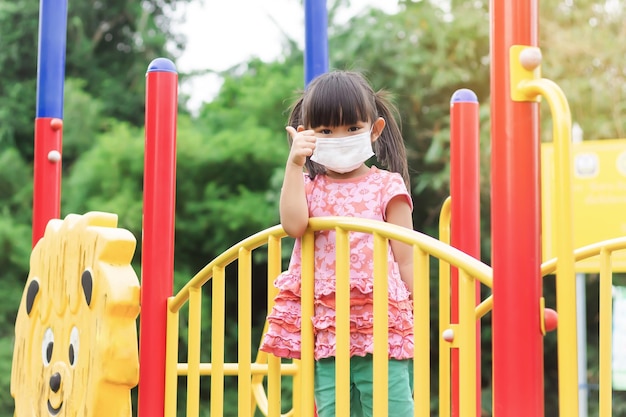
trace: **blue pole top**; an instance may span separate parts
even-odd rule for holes
[[[468,89],[459,89],[453,94],[451,100],[451,104],[463,102],[479,103],[476,94],[472,90]]]
[[[63,108],[65,65],[67,20],[67,0],[40,0],[39,30],[38,51],[36,117],[63,118]]]
[[[304,56],[305,72],[305,86],[316,77],[328,71],[329,64],[328,53],[327,26],[327,13],[326,0],[304,0],[305,12],[305,52]]]
[[[178,73],[175,65],[170,59],[164,58],[156,58],[149,64],[147,72],[167,72]]]

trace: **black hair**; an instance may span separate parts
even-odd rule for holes
[[[313,129],[319,126],[332,126],[351,125],[360,122],[368,122],[373,123],[380,117],[385,119],[385,126],[379,137],[372,145],[377,159],[387,170],[401,174],[409,191],[410,189],[406,150],[399,123],[399,114],[396,107],[391,102],[388,94],[385,90],[374,91],[363,75],[356,72],[338,70],[323,74],[313,79],[292,106],[288,124],[296,129],[301,124],[307,129]],[[305,167],[311,179],[317,175],[326,173],[325,167],[306,158]]]

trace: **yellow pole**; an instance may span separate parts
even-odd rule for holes
[[[612,325],[612,285],[611,262],[611,252],[603,248],[600,253],[600,289],[599,312],[600,317],[599,330],[599,384],[600,388],[599,399],[599,417],[610,417],[612,413]]]
[[[179,313],[171,310],[170,306],[172,298],[170,297],[167,302],[168,306],[167,313],[166,346],[166,363],[165,392],[164,417],[176,417],[177,395],[177,386],[178,376],[177,372],[178,354]]]
[[[337,415],[346,416],[350,415],[350,315],[350,270],[349,266],[350,252],[350,246],[348,232],[340,228],[336,228],[336,298],[335,302],[336,306],[336,354],[335,359],[336,371],[336,411]]]
[[[458,330],[460,342],[459,361],[459,410],[476,410],[476,329],[475,306],[475,281],[464,271],[459,269],[459,323]]]
[[[573,225],[571,184],[571,113],[564,93],[553,81],[538,77],[539,72],[540,54],[537,48],[520,45],[516,45],[511,48],[511,98],[517,101],[529,101],[536,100],[543,96],[549,104],[552,116],[553,129],[555,186],[556,248],[557,261],[556,276],[557,308],[559,319],[557,337],[559,389],[559,405],[560,415],[567,417],[578,415],[578,374],[576,312],[576,284],[575,279]],[[533,55],[539,58],[524,63],[522,57],[533,57]]]
[[[440,417],[450,417],[451,411],[451,383],[450,379],[451,371],[451,344],[443,340],[442,335],[450,326],[450,268],[449,264],[440,258],[439,261],[439,366],[439,413]],[[449,244],[450,240],[451,197],[449,197],[445,200],[440,212],[439,231],[439,240],[444,243]],[[417,313],[415,316],[416,324],[418,318]]]
[[[251,384],[252,380],[251,367],[251,360],[252,356],[251,347],[252,343],[251,336],[252,323],[251,310],[252,302],[251,279],[251,251],[243,247],[239,249],[238,272],[238,408],[240,415],[245,410],[251,409],[252,401],[251,394]]]
[[[415,402],[414,413],[415,416],[426,417],[430,416],[430,302],[430,278],[429,255],[415,244],[413,248],[414,270],[414,292],[413,299],[414,321],[414,398]],[[440,340],[440,345],[444,342]]]
[[[373,233],[374,245],[374,284],[373,297],[374,321],[373,326],[374,344],[373,367],[373,376],[374,386],[378,389],[374,389],[373,402],[373,415],[378,416],[388,416],[388,350],[388,329],[389,325],[388,320],[388,240],[379,233]]]
[[[211,415],[220,417],[223,413],[224,389],[224,359],[225,307],[224,303],[225,297],[225,272],[223,267],[214,267],[213,271],[211,329],[211,361],[212,365],[211,374],[211,400],[210,407]],[[197,305],[200,310],[200,304],[201,288],[196,289],[194,288],[190,290],[190,312],[195,303]],[[197,331],[192,331],[190,322],[189,335],[190,340],[193,335],[197,334],[199,339],[200,332],[199,313],[198,316]],[[198,340],[198,346],[197,359],[199,363],[199,350],[200,344]],[[191,353],[189,354],[190,373],[191,375]]]
[[[189,314],[188,337],[188,362],[187,385],[187,417],[195,417],[199,416],[199,403],[200,377],[199,373],[200,351],[201,339],[200,341],[201,327],[201,288],[195,287],[189,288]],[[219,345],[224,342],[220,338],[217,343],[213,343],[213,346]],[[220,403],[221,399],[211,403],[212,409],[214,404]]]
[[[309,229],[302,238],[302,272],[301,295],[302,296],[301,325],[302,342],[301,347],[302,381],[303,390],[301,394],[302,413],[303,417],[313,417],[315,408],[313,392],[314,386],[314,338],[312,320],[314,313],[314,243],[314,232]]]

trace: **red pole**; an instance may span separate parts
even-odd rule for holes
[[[34,170],[32,245],[34,247],[39,240],[44,234],[48,221],[60,217],[61,173],[62,130],[63,122],[61,118],[47,117],[37,117],[35,121]]]
[[[161,58],[153,60],[148,68],[146,79],[144,188],[142,266],[140,332],[140,372],[138,396],[138,417],[162,417],[164,413],[166,318],[167,298],[172,295],[173,287],[176,147],[176,133],[178,76],[174,64],[168,59]]]
[[[541,255],[540,238],[540,189],[538,117],[538,104],[534,102],[513,102],[510,95],[510,79],[509,50],[512,45],[537,46],[537,0],[491,0],[491,107],[492,163],[491,181],[492,185],[492,239],[493,293],[493,413],[499,417],[540,417],[544,416],[543,383],[543,343],[540,322],[541,277],[540,272]]]
[[[450,174],[451,204],[451,245],[480,260],[480,162],[478,101],[474,92],[467,89],[461,89],[454,93],[451,100]],[[451,388],[452,416],[456,417],[460,416],[459,397],[459,363],[459,352],[456,348],[451,351],[452,366],[451,371]],[[457,268],[451,268],[451,323],[458,323],[458,305],[459,301],[458,284],[458,272]],[[480,350],[480,322],[476,323],[477,336],[476,357],[476,400],[477,408],[475,416],[480,416],[481,405]],[[480,283],[476,283],[476,301],[480,301]]]

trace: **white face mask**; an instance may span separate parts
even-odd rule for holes
[[[313,161],[325,166],[329,170],[339,173],[345,173],[350,172],[358,168],[368,159],[374,155],[371,143],[371,130],[360,134],[339,138],[317,138],[316,147],[310,159]]]

